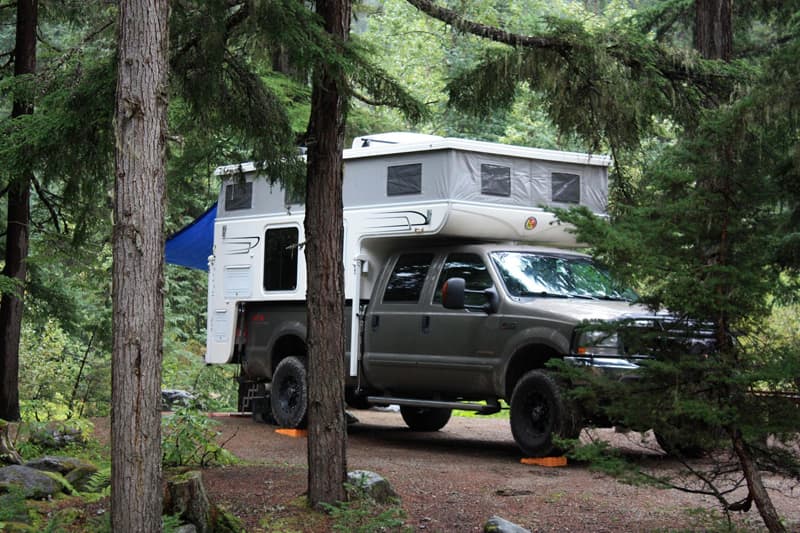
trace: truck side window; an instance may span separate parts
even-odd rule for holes
[[[265,237],[264,268],[264,290],[269,291],[294,290],[297,285],[297,279],[298,229],[294,227],[286,227],[284,228],[267,229]]]
[[[454,277],[465,278],[465,289],[482,291],[493,286],[493,282],[483,261],[478,255],[466,253],[453,253],[448,256],[437,283],[437,288],[434,297],[434,303],[440,304],[442,300],[442,287],[447,280]],[[466,293],[465,298],[465,304],[478,306],[486,303],[485,297],[481,294]]]
[[[433,254],[427,253],[413,253],[400,256],[389,279],[383,298],[383,302],[410,303],[418,303],[429,268],[433,258]]]

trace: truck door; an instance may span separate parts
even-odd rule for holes
[[[365,377],[370,385],[393,393],[408,392],[420,386],[418,372],[420,338],[424,328],[423,313],[430,310],[424,302],[423,291],[431,285],[426,283],[434,258],[433,252],[401,254],[397,259],[381,294],[373,298],[365,323],[365,347],[362,359]]]
[[[408,254],[400,256],[390,276],[379,304],[374,306],[367,318],[366,328],[365,373],[370,384],[391,392],[430,396],[438,394],[444,396],[483,395],[492,392],[492,365],[496,363],[496,354],[490,347],[499,340],[492,337],[497,334],[496,320],[482,312],[444,309],[441,303],[441,286],[448,277],[465,277],[468,289],[481,290],[492,287],[493,281],[482,258],[476,254],[453,253],[448,256],[441,268],[431,268],[432,254]],[[482,295],[469,295],[474,300],[477,305],[484,303]]]

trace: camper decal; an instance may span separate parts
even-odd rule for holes
[[[529,231],[534,229],[537,225],[537,220],[536,218],[531,216],[532,217],[528,217],[526,221],[525,220],[524,228]]]

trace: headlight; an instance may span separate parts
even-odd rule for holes
[[[616,332],[600,331],[586,331],[581,333],[578,337],[575,353],[579,355],[592,356],[618,356],[622,354],[622,350],[620,345],[619,336]]]

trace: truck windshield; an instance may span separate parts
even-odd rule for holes
[[[611,278],[608,272],[587,258],[541,254],[530,252],[493,252],[491,257],[509,293],[516,297],[538,296],[633,301],[637,295],[630,289],[624,287]]]

